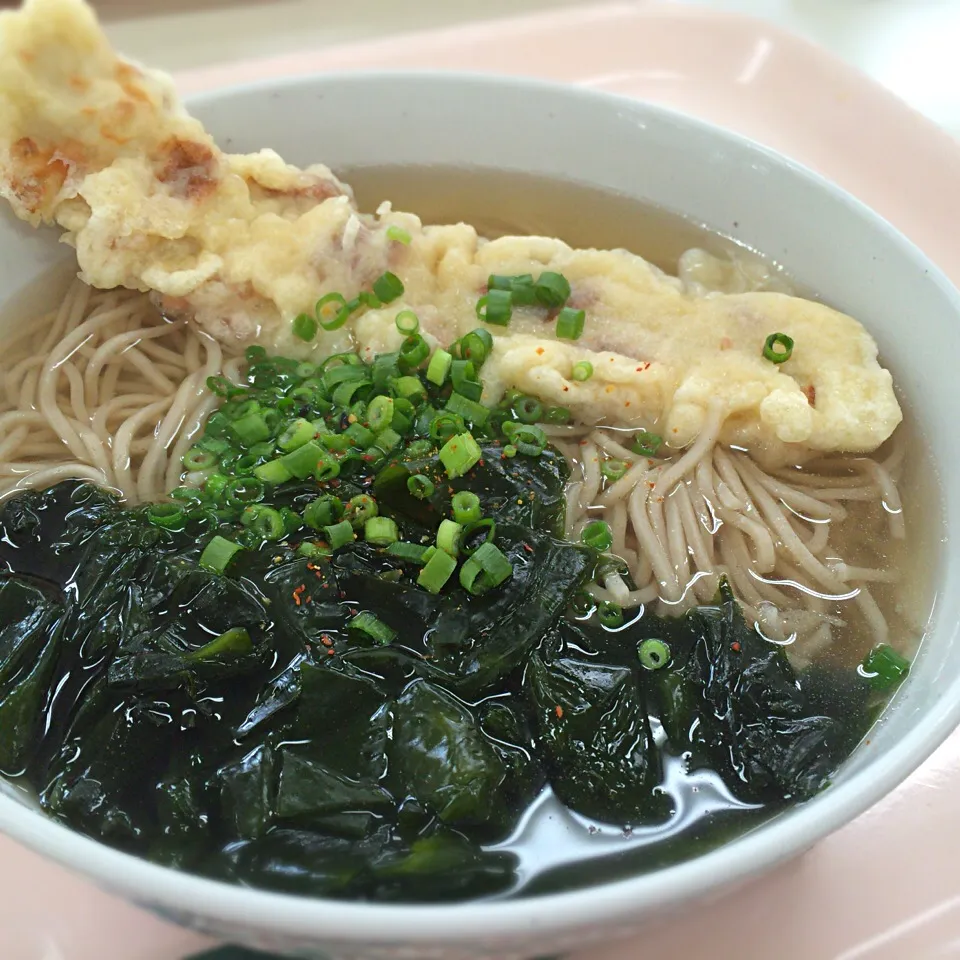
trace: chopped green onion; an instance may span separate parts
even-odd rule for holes
[[[215,473],[208,476],[204,482],[203,488],[205,492],[210,499],[216,500],[220,499],[224,492],[229,481],[228,477],[220,473]]]
[[[503,455],[508,458],[512,458],[516,456],[518,452],[518,450],[516,446],[512,444],[508,444],[503,447]]]
[[[867,679],[871,687],[877,690],[883,690],[888,689],[900,683],[910,670],[910,661],[887,644],[881,643],[874,647],[866,656],[858,671],[863,676]]]
[[[282,507],[279,512],[283,521],[286,533],[288,534],[296,532],[303,527],[303,521],[301,516],[295,511],[288,507]]]
[[[562,307],[570,296],[571,290],[570,284],[562,274],[550,271],[542,272],[536,283],[535,288],[536,299],[544,306],[553,309]]]
[[[318,323],[315,318],[306,313],[301,313],[294,319],[292,327],[294,335],[300,339],[308,342],[313,340],[316,336],[318,329]]]
[[[326,320],[320,319],[320,326],[326,331],[335,331],[343,327],[354,311],[359,308],[360,304],[359,300],[353,299],[343,305],[332,319]]]
[[[453,557],[457,557],[459,554],[461,534],[463,529],[461,524],[449,519],[444,519],[439,526],[436,537],[436,544],[439,549],[447,553]]]
[[[404,541],[398,541],[390,544],[387,549],[388,554],[402,560],[416,563],[420,563],[424,562],[424,557],[429,547]]]
[[[518,452],[527,456],[540,456],[546,448],[548,441],[545,433],[539,426],[531,425],[521,425],[512,432],[511,439]]]
[[[397,447],[402,440],[402,437],[390,427],[388,427],[378,432],[375,442],[375,447],[384,453],[389,453]]]
[[[345,510],[343,503],[339,498],[331,495],[326,495],[317,498],[310,502],[303,511],[303,521],[310,527],[316,530],[320,530],[326,527],[337,523],[343,518]]]
[[[367,409],[367,419],[369,427],[372,431],[377,432],[391,425],[394,414],[394,399],[383,394],[374,398]]]
[[[288,425],[279,436],[277,442],[280,449],[288,452],[298,448],[314,438],[316,431],[312,423],[302,418],[298,418]]]
[[[438,441],[445,441],[463,430],[465,424],[462,417],[452,412],[443,411],[435,415],[430,422],[429,431],[431,439]]]
[[[364,523],[364,536],[366,541],[376,546],[386,546],[399,540],[399,534],[396,522],[389,517],[373,516]]]
[[[235,627],[226,631],[201,647],[185,655],[186,660],[195,662],[226,655],[233,657],[240,657],[253,652],[253,644],[248,631],[241,627]]]
[[[573,366],[571,377],[574,381],[583,382],[588,380],[593,376],[594,370],[592,363],[588,361],[580,361]]]
[[[417,582],[420,587],[434,594],[439,594],[442,589],[456,569],[457,561],[445,551],[438,549],[429,558],[418,576]]]
[[[645,430],[641,430],[635,436],[631,444],[630,449],[634,452],[642,456],[649,457],[656,457],[659,450],[663,442],[663,437]]]
[[[778,365],[788,361],[791,357],[794,346],[794,340],[785,334],[777,332],[768,336],[763,347],[763,356],[771,362]]]
[[[442,386],[446,379],[450,371],[453,361],[453,357],[448,351],[438,348],[434,353],[429,362],[426,373],[426,379],[437,386]]]
[[[329,458],[329,454],[314,441],[310,441],[279,458],[279,462],[287,469],[292,476],[298,479],[304,479],[313,474],[320,462]]]
[[[483,519],[467,524],[461,537],[461,551],[465,556],[469,557],[484,543],[493,541],[496,533],[496,525],[493,519],[488,518]],[[481,531],[485,531],[482,541],[477,542],[476,535]]]
[[[359,303],[371,309],[379,309],[384,305],[380,298],[377,297],[375,293],[367,292],[362,292],[358,294],[357,299]]]
[[[276,451],[276,444],[272,441],[266,441],[254,445],[248,449],[248,456],[254,458],[254,464],[264,461],[272,457]]]
[[[568,425],[573,419],[573,414],[568,408],[556,406],[547,408],[544,412],[543,418],[543,422],[555,425]]]
[[[418,376],[404,376],[398,377],[394,383],[394,390],[398,398],[406,399],[415,405],[419,404],[426,396],[426,391]]]
[[[368,381],[371,373],[364,367],[344,364],[327,369],[323,374],[321,378],[324,389],[330,391],[343,382],[361,381]]]
[[[265,489],[264,484],[259,478],[246,476],[234,479],[229,482],[225,490],[227,505],[235,507],[243,506],[259,501],[264,497]]]
[[[352,526],[349,521],[345,519],[335,524],[329,525],[323,527],[323,532],[328,543],[332,550],[336,550],[346,545],[355,539],[355,534]]]
[[[505,290],[510,291],[513,304],[519,306],[530,306],[536,302],[536,294],[534,281],[531,274],[513,276],[491,275],[488,280],[488,289]]]
[[[359,442],[356,437],[363,435],[357,432],[351,433],[351,428],[357,424],[352,424],[343,434],[324,434],[319,437],[320,443],[329,451],[341,453],[346,452]],[[360,425],[361,431],[372,432]]]
[[[482,328],[476,328],[464,337],[461,342],[461,355],[464,359],[472,361],[476,367],[480,367],[490,355],[493,349],[493,337],[488,331]]]
[[[510,291],[491,289],[487,294],[479,299],[476,306],[476,313],[479,319],[487,323],[500,326],[508,326],[512,316],[512,296]]]
[[[482,450],[470,432],[465,432],[450,438],[440,450],[438,456],[446,470],[448,477],[452,479],[464,475],[478,463],[482,456]]]
[[[264,361],[267,357],[267,353],[266,349],[258,345],[252,345],[247,347],[244,353],[245,359],[247,363],[252,365]]]
[[[348,311],[341,321],[340,316],[346,305],[346,301],[342,293],[332,292],[323,296],[316,302],[314,311],[317,321],[325,330],[338,329],[334,324],[341,325],[349,315]],[[314,339],[310,337],[304,339]]]
[[[411,310],[403,310],[396,315],[395,324],[399,332],[405,336],[411,336],[418,333],[420,324],[419,319],[415,312]]]
[[[405,454],[407,458],[415,460],[433,456],[435,449],[434,443],[427,439],[418,439],[409,444]]]
[[[411,476],[407,480],[407,489],[412,496],[418,499],[426,499],[432,496],[435,490],[435,484],[426,476],[422,474],[416,474]]]
[[[381,645],[388,645],[397,637],[397,633],[372,613],[367,611],[360,611],[348,623],[348,628],[362,632]]]
[[[610,602],[602,602],[598,604],[598,617],[603,627],[614,629],[622,626],[624,618],[622,609],[618,604]]]
[[[297,549],[297,554],[304,557],[311,558],[329,556],[330,552],[329,548],[312,541],[305,541],[300,543]]]
[[[482,515],[480,498],[475,494],[469,491],[459,491],[453,495],[451,502],[454,520],[459,524],[464,525],[479,521]]]
[[[612,481],[616,481],[622,478],[627,472],[627,465],[625,461],[614,459],[605,460],[601,465],[601,472],[604,478]]]
[[[357,422],[349,425],[345,431],[339,437],[345,438],[350,442],[345,446],[341,446],[337,439],[331,438],[328,443],[326,437],[322,438],[328,449],[337,449],[342,452],[352,446],[368,447],[373,444],[376,435],[372,429]]]
[[[287,534],[286,526],[280,512],[263,504],[255,504],[245,508],[241,516],[242,525],[264,540],[278,540]]]
[[[404,286],[401,280],[394,274],[388,271],[382,274],[373,284],[373,293],[383,304],[387,304],[399,298],[404,292]]]
[[[492,542],[484,542],[461,567],[459,578],[462,586],[470,593],[474,595],[482,594],[504,582],[513,575],[513,568],[508,558]]]
[[[480,400],[482,393],[482,385],[476,373],[476,368],[470,360],[454,360],[451,369],[451,380],[454,391],[475,402]]]
[[[147,518],[150,523],[161,528],[174,530],[182,529],[186,515],[183,505],[176,503],[156,503],[149,506],[146,512]]]
[[[481,426],[487,423],[490,415],[490,410],[482,404],[469,399],[458,393],[452,393],[445,407],[445,411],[455,414],[464,420]]]
[[[208,469],[212,467],[216,464],[218,459],[214,453],[198,446],[194,446],[188,450],[182,459],[183,466],[189,471],[194,471]]]
[[[399,353],[399,359],[401,367],[410,370],[419,367],[429,356],[429,346],[423,336],[417,332],[403,340]]]
[[[388,239],[405,245],[409,245],[412,239],[410,233],[406,230],[396,225],[391,225],[387,228],[386,235]]]
[[[602,552],[608,550],[613,542],[613,537],[610,526],[604,521],[600,520],[596,520],[589,523],[584,527],[581,533],[581,541],[594,549]]]
[[[670,663],[671,653],[669,645],[660,639],[652,638],[643,641],[638,644],[638,657],[643,667],[649,670],[658,670]]]
[[[199,565],[218,574],[223,573],[236,553],[243,549],[240,545],[220,536],[214,536],[204,549],[199,559]]]
[[[344,516],[356,530],[365,525],[367,521],[378,516],[379,510],[377,502],[367,494],[360,494],[350,499],[346,505]]]
[[[342,383],[333,391],[332,399],[334,404],[339,407],[347,407],[354,403],[354,395],[361,391],[369,391],[371,385],[369,381],[363,380],[353,380],[355,381]]]
[[[231,422],[230,426],[240,443],[248,447],[268,439],[271,435],[271,430],[264,416],[259,412],[253,412]]]
[[[585,321],[585,311],[564,307],[557,316],[556,325],[556,336],[561,339],[578,340],[583,332]]]
[[[543,407],[539,400],[533,397],[524,395],[517,398],[512,405],[513,412],[517,419],[527,424],[532,424],[541,420],[543,416]]]

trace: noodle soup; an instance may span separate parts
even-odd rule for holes
[[[561,535],[576,543],[597,520],[609,525],[608,560],[587,588],[588,606],[569,614],[574,622],[597,617],[602,609],[622,609],[624,619],[607,636],[626,630],[625,650],[634,651],[640,626],[661,624],[713,604],[725,576],[748,624],[767,642],[785,650],[793,667],[812,686],[836,669],[852,673],[877,644],[891,644],[908,656],[916,650],[929,607],[923,558],[929,558],[930,492],[909,472],[911,439],[903,429],[876,457],[830,456],[767,472],[744,451],[719,445],[708,433],[686,451],[636,450],[637,432],[615,425],[541,422],[551,445],[567,462]],[[37,289],[68,288],[56,307],[28,324],[21,321],[38,299],[35,292],[10,308],[6,320],[30,334],[12,342],[4,363],[4,498],[73,478],[116,491],[129,507],[161,501],[180,484],[203,487],[211,470],[186,470],[183,461],[224,399],[206,386],[210,376],[244,384],[249,361],[181,321],[166,321],[140,293],[93,290],[60,271]],[[613,823],[570,808],[549,784],[526,795],[498,836],[478,834],[484,869],[465,868],[469,883],[452,889],[451,896],[497,896],[538,893],[662,867],[694,855],[779,813],[785,800],[757,802],[671,744],[658,708],[651,707],[651,737],[663,759],[658,802],[644,815]],[[791,289],[782,269],[716,235],[659,211],[568,182],[526,181],[522,185],[525,207],[508,228],[516,233],[530,226],[583,244],[613,242],[609,220],[578,221],[575,235],[549,217],[561,192],[569,209],[619,213],[615,230],[646,244],[635,251],[705,292],[711,278]],[[223,691],[221,711],[236,730],[303,653],[286,650],[256,684]],[[455,202],[478,187],[477,171],[444,171],[442,177],[444,206],[429,208],[437,219],[452,220],[470,209]],[[173,860],[191,869],[274,885],[276,876],[212,852],[203,858]],[[415,172],[386,170],[361,178],[361,196],[391,195],[417,202]],[[51,747],[67,733],[88,689],[71,681],[49,715]],[[6,770],[36,788],[49,808],[56,761],[48,758],[46,772]],[[566,660],[609,661],[602,644],[581,649],[582,637],[563,641]],[[301,889],[340,894],[334,886],[311,887],[317,880],[300,862]],[[485,693],[481,705],[519,696],[511,684]],[[403,897],[430,899],[441,895],[436,886],[404,887]],[[148,823],[157,816],[144,797],[131,808]],[[361,895],[393,898],[399,891],[382,883]],[[174,744],[172,756],[187,762],[184,744]]]

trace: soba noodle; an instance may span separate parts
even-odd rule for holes
[[[9,345],[0,406],[0,498],[28,488],[46,487],[66,478],[87,479],[119,491],[129,503],[160,499],[181,481],[183,455],[218,400],[205,387],[210,375],[238,376],[242,357],[225,358],[221,344],[184,322],[167,322],[143,295],[126,291],[97,292],[78,280],[72,285],[57,312],[23,326]]]

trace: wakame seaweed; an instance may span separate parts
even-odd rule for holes
[[[452,900],[508,893],[518,884],[516,855],[498,849],[546,786],[573,811],[598,821],[632,827],[665,823],[676,805],[666,768],[681,758],[687,770],[712,769],[740,802],[756,806],[807,799],[821,789],[871,721],[883,697],[852,671],[796,675],[782,651],[749,628],[725,582],[715,603],[669,621],[645,614],[622,626],[606,626],[583,594],[601,559],[592,547],[562,539],[566,464],[531,425],[522,428],[526,453],[507,449],[507,408],[472,426],[442,411],[451,391],[404,373],[391,354],[361,369],[353,359],[319,367],[257,357],[243,387],[217,383],[225,398],[196,449],[218,462],[199,491],[183,487],[165,504],[125,508],[108,493],[75,480],[8,499],[0,508],[0,771],[31,783],[47,813],[116,847],[194,872],[293,893],[382,900]],[[480,523],[457,528],[444,548],[438,530],[462,490],[475,494]],[[670,661],[653,671],[638,660],[638,645],[651,637],[664,642]],[[379,406],[377,434],[365,418],[366,401],[389,395]]]

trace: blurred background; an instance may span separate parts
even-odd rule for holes
[[[240,60],[257,59],[444,26],[535,13],[554,8],[584,7],[589,0],[300,0],[93,0],[114,42],[130,56],[172,72]],[[927,115],[960,137],[960,57],[956,54],[960,32],[960,0],[658,0],[675,6],[693,5],[755,15],[806,36],[864,70]]]

